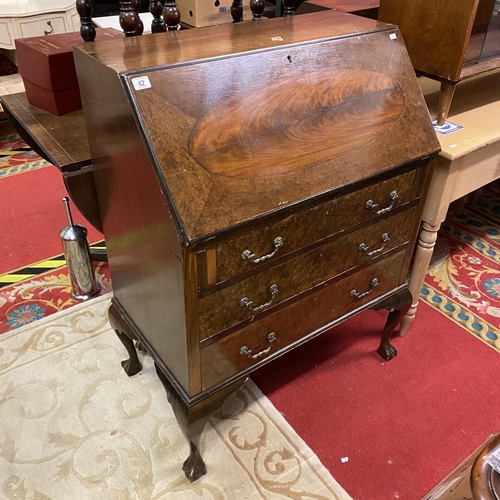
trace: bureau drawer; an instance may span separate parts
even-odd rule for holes
[[[207,277],[200,277],[200,282],[210,286],[258,267],[260,263],[275,259],[307,245],[375,217],[380,210],[387,211],[410,201],[418,194],[414,188],[418,171],[414,170],[387,180],[279,221],[263,228],[230,240],[206,251],[207,266],[199,266],[205,269]],[[396,193],[398,198],[392,199],[391,193]]]
[[[319,329],[326,330],[336,320],[361,307],[368,302],[398,286],[405,252],[399,252],[394,255],[378,261],[371,266],[324,288],[256,322],[201,349],[202,390],[206,390],[231,376],[252,366],[265,357],[272,357],[290,344]],[[373,286],[374,280],[378,280],[378,285]],[[374,343],[374,350],[378,347]],[[355,292],[359,297],[354,296]]]
[[[309,289],[343,272],[353,268],[381,254],[408,242],[416,220],[418,207],[413,207],[355,232],[332,241],[239,282],[229,287],[205,297],[199,300],[199,320],[200,338],[203,340],[225,329]]]

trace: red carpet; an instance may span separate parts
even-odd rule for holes
[[[60,172],[53,165],[21,174],[10,176],[0,179],[0,209],[1,219],[0,242],[1,255],[0,264],[0,274],[58,254],[62,252],[62,247],[58,235],[60,229],[67,224],[62,198],[67,195]],[[83,224],[89,231],[89,241],[94,242],[103,239],[102,235],[92,228],[72,205],[72,209],[75,222]]]
[[[14,133],[0,138],[0,211],[1,215],[0,238],[0,334],[72,306],[78,302],[71,297],[71,284],[62,254],[62,246],[58,235],[60,230],[67,222],[62,198],[67,195],[60,172],[33,152]],[[84,225],[88,230],[89,243],[101,241],[104,237],[91,226],[72,204],[73,221]],[[106,262],[95,265],[97,279],[103,293],[110,291],[109,270]]]
[[[367,311],[258,371],[252,378],[310,447],[332,474],[355,500],[420,499],[490,434],[500,431],[500,358],[498,354],[423,302],[410,334],[406,338],[396,337],[394,341],[399,356],[386,363],[375,352],[387,313]],[[343,457],[348,457],[348,463],[340,462]]]

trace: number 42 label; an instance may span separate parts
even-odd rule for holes
[[[144,76],[140,77],[132,78],[131,80],[135,90],[141,90],[149,88],[151,88],[151,84],[148,77],[147,76]]]

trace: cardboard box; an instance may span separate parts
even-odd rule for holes
[[[15,40],[17,59],[19,72],[23,79],[28,100],[31,104],[58,115],[82,108],[72,49],[73,45],[80,43],[84,43],[79,32],[57,34],[19,39]],[[124,37],[122,32],[112,29],[97,29],[96,41],[101,41],[119,36]]]
[[[190,26],[197,27],[209,26],[234,22],[231,13],[231,8],[232,0],[177,0],[177,5],[181,15],[181,22]],[[252,20],[252,15],[248,0],[243,0],[243,20]]]

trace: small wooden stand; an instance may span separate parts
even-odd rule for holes
[[[432,490],[421,500],[497,500],[500,496],[500,476],[483,458],[488,453],[500,445],[500,433],[490,437]]]

